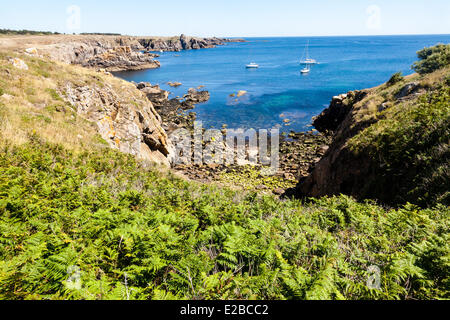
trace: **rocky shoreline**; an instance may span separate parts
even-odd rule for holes
[[[288,190],[294,187],[299,180],[308,176],[313,170],[315,166],[325,154],[332,139],[328,135],[311,131],[309,132],[292,132],[288,135],[280,136],[280,168],[274,176],[265,176],[260,173],[264,166],[238,165],[220,165],[216,164],[204,165],[188,165],[180,164],[172,166],[175,171],[189,179],[205,183],[214,182],[232,187],[282,195]],[[181,98],[169,99],[169,92],[161,89],[159,85],[153,85],[149,83],[142,82],[134,85],[146,95],[162,118],[162,126],[168,135],[179,129],[185,129],[192,133],[197,115],[192,111],[197,104],[209,101],[209,91],[200,91],[201,87],[189,89],[187,94]],[[225,135],[227,130],[225,124],[221,132]]]
[[[278,172],[274,175],[266,175],[262,173],[266,167],[259,165],[216,165],[218,164],[202,165],[176,165],[172,168],[189,179],[205,183],[217,183],[228,187],[250,191],[255,191],[282,196],[286,194],[295,187],[299,180],[304,179],[314,170],[315,166],[325,154],[331,141],[328,136],[311,132],[293,132],[287,137],[282,137],[280,144],[280,166]]]
[[[209,101],[210,95],[208,91],[202,90],[202,86],[190,88],[184,97],[169,98],[170,92],[160,89],[160,86],[142,82],[134,85],[151,103],[151,108],[155,117],[149,120],[141,111],[135,112],[132,107],[123,115],[135,113],[139,116],[133,118],[136,123],[132,123],[126,118],[118,118],[123,112],[111,97],[111,112],[106,115],[102,114],[94,120],[99,123],[100,134],[115,148],[127,153],[135,154],[143,158],[155,159],[162,163],[168,164],[173,155],[170,134],[179,129],[186,129],[192,132],[196,118],[194,109],[197,104]],[[127,70],[135,70],[160,67],[160,63],[154,59],[159,56],[151,51],[177,51],[210,48],[230,42],[243,41],[238,39],[233,40],[213,38],[208,39],[192,38],[183,35],[178,38],[152,38],[92,36],[74,37],[68,41],[52,43],[25,49],[26,53],[33,56],[46,56],[51,59],[107,72],[113,72]],[[189,179],[201,182],[222,184],[230,187],[279,195],[284,194],[312,172],[316,165],[325,154],[331,141],[329,135],[311,131],[300,133],[293,132],[280,138],[280,168],[275,175],[267,176],[261,173],[265,167],[249,165],[173,165],[174,170]],[[69,94],[72,104],[76,105],[80,104],[79,110],[89,110],[96,104],[97,98],[104,100],[104,92],[98,88],[92,92],[92,88],[85,87],[80,92],[66,89],[65,95]],[[168,83],[173,87],[180,87],[182,83]],[[221,130],[225,135],[227,130],[225,124]],[[236,96],[245,95],[246,91],[240,91]]]
[[[210,93],[204,90],[202,91],[198,88],[190,88],[187,93],[181,98],[175,98],[169,99],[170,92],[161,89],[159,85],[154,85],[146,82],[142,82],[134,85],[145,94],[152,103],[156,111],[160,114],[163,123],[163,127],[169,135],[178,129],[187,129],[192,128],[196,117],[195,113],[188,111],[195,108],[195,105],[200,103],[207,102],[210,97]]]

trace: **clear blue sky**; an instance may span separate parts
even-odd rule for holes
[[[0,28],[25,29],[71,33],[88,32],[110,32],[134,35],[145,35],[168,36],[183,34],[200,36],[296,36],[399,34],[450,34],[450,0],[267,0],[163,0],[159,1],[147,0],[72,0],[68,1],[30,0],[0,0]],[[67,11],[72,4],[80,8],[80,19],[77,19],[77,11]]]

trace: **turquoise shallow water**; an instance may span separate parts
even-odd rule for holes
[[[270,128],[281,125],[284,130],[306,131],[310,129],[311,118],[327,107],[333,96],[353,90],[376,86],[388,80],[393,73],[401,71],[406,75],[413,72],[410,67],[416,59],[416,50],[439,43],[450,43],[450,35],[422,35],[416,36],[337,37],[283,38],[247,38],[247,43],[231,43],[225,46],[209,49],[162,53],[159,59],[162,65],[160,69],[117,73],[116,75],[127,80],[136,82],[145,81],[156,84],[171,92],[173,97],[184,95],[189,88],[203,85],[211,94],[211,101],[197,106],[194,111],[206,127],[220,128],[225,123],[230,128]],[[310,55],[321,64],[313,66],[310,74],[302,76],[299,62],[302,57],[308,40],[310,44]],[[238,99],[229,97],[240,90],[246,90],[248,94]],[[260,69],[246,69],[245,65],[253,61],[260,65]],[[175,89],[167,85],[168,81],[184,83],[181,87]],[[291,119],[291,126],[285,126],[281,116]]]

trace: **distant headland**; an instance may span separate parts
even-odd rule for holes
[[[191,37],[184,35],[173,37],[150,37],[126,36],[110,34],[93,34],[65,35],[46,32],[40,32],[1,30],[0,34],[7,34],[9,37],[0,37],[0,47],[12,49],[36,49],[39,53],[61,62],[81,65],[85,67],[96,67],[110,72],[159,68],[161,63],[154,59],[159,56],[153,52],[178,52],[184,50],[194,50],[221,46],[231,42],[244,42],[244,39],[206,38]]]

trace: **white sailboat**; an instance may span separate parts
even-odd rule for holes
[[[313,65],[319,63],[316,60],[309,57],[309,40],[308,42],[305,51],[304,57],[301,59],[300,63],[308,66]]]
[[[306,66],[303,70],[302,68],[301,72],[302,74],[306,74],[310,73],[311,69],[310,64],[309,64],[307,65]]]
[[[247,65],[246,66],[247,69],[254,68],[259,68],[259,65],[253,62]]]

